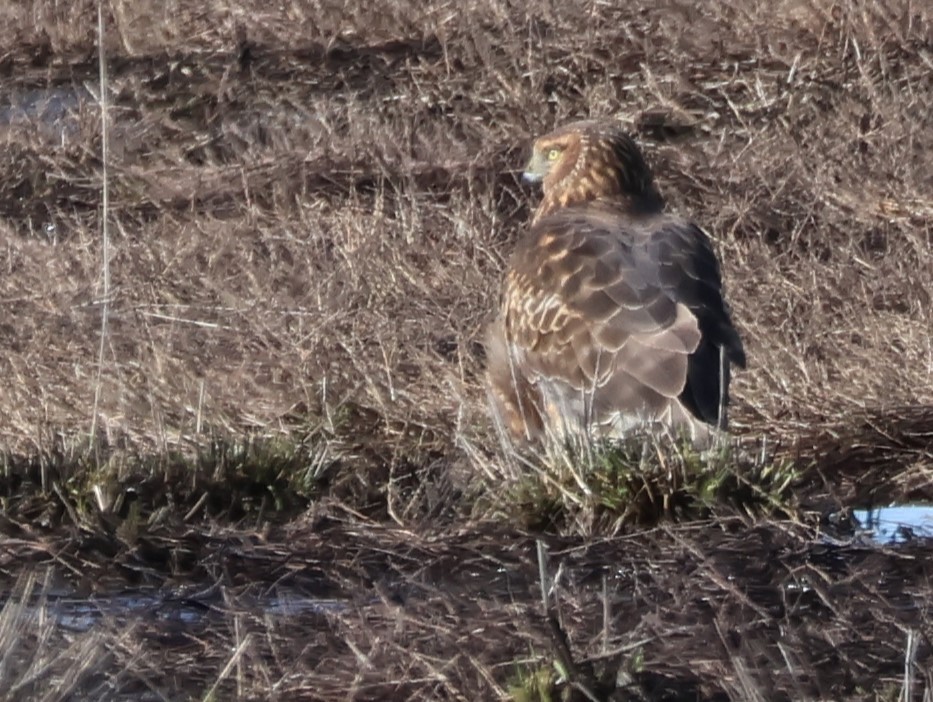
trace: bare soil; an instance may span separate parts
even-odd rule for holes
[[[854,504],[933,499],[933,8],[910,0],[663,2],[245,2],[114,2],[104,5],[109,110],[108,207],[105,213],[96,2],[34,0],[0,7],[0,401],[0,452],[3,456],[0,564],[8,605],[0,619],[0,688],[33,699],[501,699],[520,673],[570,665],[579,695],[616,700],[922,700],[932,696],[928,544],[878,548],[837,524],[827,538],[827,516]],[[507,462],[488,421],[482,384],[482,331],[492,312],[502,269],[535,198],[517,179],[529,138],[569,119],[614,116],[642,143],[671,209],[691,216],[715,236],[728,294],[751,364],[734,378],[732,421],[738,439],[800,466],[799,498],[781,519],[721,511],[712,519],[604,535],[549,535],[551,576],[561,572],[547,611],[541,602],[535,535],[481,509]],[[184,626],[174,639],[160,620],[77,633],[39,627],[15,605],[54,591],[45,576],[83,592],[128,587],[212,593],[191,598],[222,616],[200,632]],[[270,486],[298,465],[320,464],[315,490],[289,484],[259,497],[237,482],[234,500],[204,503],[240,469],[212,468],[198,484],[166,456],[196,454],[217,441],[292,442],[298,461],[279,463]],[[280,620],[240,613],[237,597],[277,585],[343,596],[352,608]],[[121,491],[136,484],[144,510],[94,510],[93,481],[77,464],[98,470]],[[104,269],[104,219],[109,225],[109,267]],[[237,509],[245,494],[259,507]]]

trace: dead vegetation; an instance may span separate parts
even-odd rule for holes
[[[933,15],[925,5],[904,0],[574,3],[446,2],[110,3],[105,6],[110,84],[110,296],[102,296],[102,169],[95,3],[36,0],[0,8],[7,41],[0,49],[0,451],[4,455],[1,571],[8,585],[21,570],[57,563],[73,587],[82,572],[164,589],[167,575],[237,593],[268,576],[317,570],[366,603],[344,613],[289,622],[228,617],[152,659],[145,623],[75,635],[49,630],[0,661],[0,677],[37,699],[66,699],[75,685],[109,700],[104,681],[116,670],[122,695],[328,699],[496,699],[522,674],[537,676],[562,649],[544,621],[531,537],[497,526],[472,527],[512,469],[487,420],[481,383],[482,339],[504,262],[527,217],[530,197],[516,178],[527,139],[573,118],[614,115],[644,146],[670,208],[691,215],[714,235],[751,367],[734,378],[732,421],[739,439],[802,470],[789,520],[771,523],[721,510],[714,522],[646,531],[550,550],[553,569],[582,567],[553,597],[581,685],[601,699],[920,699],[933,685],[918,674],[929,660],[928,584],[922,543],[896,552],[820,538],[821,517],[855,502],[932,499],[933,330]],[[259,452],[187,471],[213,447],[259,446]],[[239,538],[259,555],[241,578],[223,560]],[[36,657],[63,648],[90,661],[86,671],[64,656],[50,661],[55,688]],[[497,562],[521,584],[500,590],[488,564]],[[103,305],[110,314],[102,367],[98,363]],[[417,591],[411,598],[382,597],[384,583]],[[238,474],[247,478],[216,502],[207,500]],[[147,488],[135,509],[124,504],[133,485]],[[311,504],[305,520],[270,526]],[[318,632],[297,651],[294,639]]]
[[[735,422],[741,432],[795,436],[800,427],[845,416],[856,409],[931,402],[930,281],[930,119],[929,19],[916,6],[821,6],[789,1],[703,10],[672,2],[656,9],[576,5],[519,9],[491,1],[464,13],[387,3],[379,31],[369,28],[364,16],[325,5],[160,16],[159,4],[118,4],[108,28],[112,105],[113,295],[99,422],[107,442],[161,448],[210,431],[281,433],[350,404],[373,412],[382,438],[390,447],[401,431],[422,430],[446,448],[458,434],[487,442],[475,342],[491,308],[502,263],[524,221],[530,196],[515,180],[526,138],[570,118],[612,114],[627,123],[645,145],[671,207],[691,214],[718,238],[731,299],[754,365],[736,380]],[[2,360],[9,387],[0,404],[6,450],[28,450],[46,430],[79,433],[91,427],[100,313],[100,127],[93,92],[97,74],[91,21],[93,2],[55,11],[40,3],[13,16],[21,39],[2,56],[11,98],[39,88],[78,102],[53,140],[34,119],[5,126],[0,204],[6,237]]]
[[[924,543],[886,550],[859,538],[834,539],[809,527],[732,518],[665,527],[588,543],[548,537],[543,560],[548,609],[543,608],[536,539],[502,525],[427,535],[364,521],[296,522],[258,536],[231,530],[192,528],[185,537],[150,538],[148,546],[101,560],[94,553],[104,542],[56,544],[60,567],[85,567],[88,597],[78,611],[53,580],[15,592],[3,614],[7,639],[3,680],[31,698],[74,699],[56,691],[71,683],[82,699],[160,699],[167,693],[184,698],[214,690],[217,699],[500,699],[530,675],[557,669],[569,671],[579,700],[585,689],[601,700],[876,700],[919,699],[930,686],[927,612],[932,598]],[[5,569],[11,556],[40,564],[49,557],[36,543],[29,548],[0,547]],[[174,554],[169,566],[151,567],[158,548]],[[132,588],[113,589],[127,581],[126,571],[138,574]],[[548,695],[531,699],[567,699],[548,687]],[[74,667],[76,653],[86,656],[87,666]],[[45,622],[40,630],[28,627],[29,617]],[[30,671],[52,671],[38,680]],[[312,603],[291,600],[297,592]]]

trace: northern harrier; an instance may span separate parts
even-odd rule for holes
[[[665,213],[648,165],[634,141],[611,122],[585,121],[570,124],[537,139],[524,179],[543,183],[543,199],[509,263],[499,313],[487,336],[487,377],[496,418],[520,444],[548,435],[560,437],[585,431],[594,436],[623,436],[641,428],[686,432],[698,446],[708,446],[714,427],[725,428],[730,363],[745,367],[745,351],[723,298],[719,264],[708,236],[695,224]]]

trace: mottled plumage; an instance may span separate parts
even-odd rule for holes
[[[499,314],[487,337],[488,379],[495,415],[517,442],[532,441],[546,434],[559,437],[585,430],[597,436],[621,436],[643,426],[688,432],[699,446],[707,444],[714,426],[724,427],[730,363],[745,366],[745,354],[723,298],[719,265],[708,236],[691,222],[663,213],[663,203],[644,158],[635,143],[611,122],[575,122],[536,140],[525,178],[543,181],[544,195],[529,229],[514,251],[506,276]]]

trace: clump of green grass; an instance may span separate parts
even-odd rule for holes
[[[331,477],[338,462],[324,436],[314,435],[304,438],[250,437],[234,439],[214,438],[186,452],[181,450],[142,456],[120,451],[97,452],[86,448],[57,448],[24,458],[8,456],[0,484],[0,505],[6,514],[25,524],[52,529],[63,523],[92,528],[99,525],[101,518],[135,529],[132,524],[157,524],[169,520],[188,522],[203,517],[234,521],[245,519],[288,519],[303,511]]]
[[[724,512],[787,514],[794,511],[793,485],[799,474],[792,462],[769,459],[762,451],[752,454],[738,445],[724,441],[708,451],[699,452],[688,441],[666,437],[642,436],[619,441],[552,447],[545,453],[532,456],[513,456],[508,460],[514,464],[508,475],[504,501],[528,528],[567,531],[618,530],[628,524],[649,525],[664,519],[679,520],[701,518]]]
[[[637,647],[622,657],[612,656],[600,662],[582,659],[575,662],[567,637],[559,625],[551,624],[558,628],[552,642],[555,646],[552,659],[537,659],[533,663],[525,662],[520,663],[508,687],[510,698],[515,702],[572,702],[596,699],[615,699],[615,695],[626,694],[622,699],[638,699],[636,691],[640,688],[639,678],[644,671],[644,656],[642,647]]]
[[[557,676],[553,667],[540,666],[533,668],[520,668],[509,688],[509,695],[514,702],[551,702],[559,699],[556,692]]]

